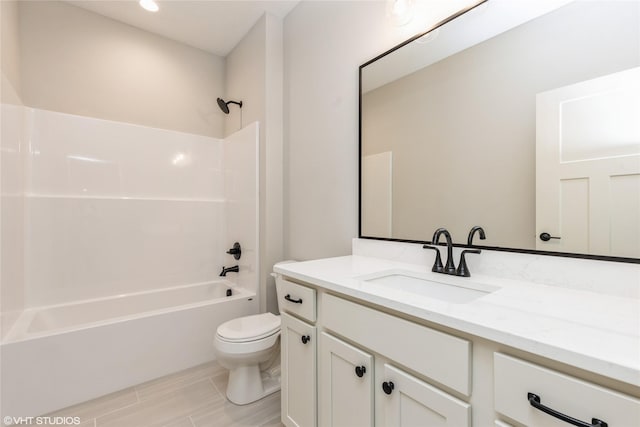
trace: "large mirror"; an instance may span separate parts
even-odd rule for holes
[[[485,247],[522,251],[532,251],[640,262],[640,1],[486,0],[360,67],[360,237],[429,242],[436,227],[447,227],[457,244],[466,244],[469,231],[473,226],[483,226],[487,239],[473,243]]]

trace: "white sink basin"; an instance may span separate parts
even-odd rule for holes
[[[498,287],[472,282],[466,278],[443,276],[442,280],[433,280],[433,275],[424,274],[401,270],[389,270],[359,278],[366,283],[364,290],[377,291],[385,294],[400,293],[406,293],[440,300],[456,304],[468,303],[491,293],[499,289]]]

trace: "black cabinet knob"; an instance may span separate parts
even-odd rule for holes
[[[394,388],[394,383],[390,381],[388,382],[383,382],[382,384],[382,388],[384,392],[388,395],[390,395],[392,392]]]
[[[310,340],[311,339],[309,335],[303,335],[301,338],[301,340],[303,344],[307,344]]]
[[[356,366],[355,368],[355,372],[358,377],[362,378],[365,372],[366,374],[366,367],[364,366]]]

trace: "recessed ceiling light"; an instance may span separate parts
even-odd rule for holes
[[[414,10],[414,0],[387,0],[387,16],[392,19],[393,23],[397,26],[401,26],[407,24],[413,18]]]
[[[140,0],[139,3],[141,7],[148,11],[152,12],[156,12],[159,10],[159,6],[157,4],[154,0]]]

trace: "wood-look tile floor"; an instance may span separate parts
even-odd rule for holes
[[[233,405],[224,397],[229,373],[216,362],[212,362],[154,380],[58,411],[48,416],[80,417],[82,427],[242,427],[246,426],[267,427],[281,427],[280,414],[280,392],[274,393],[254,403],[242,406]]]

